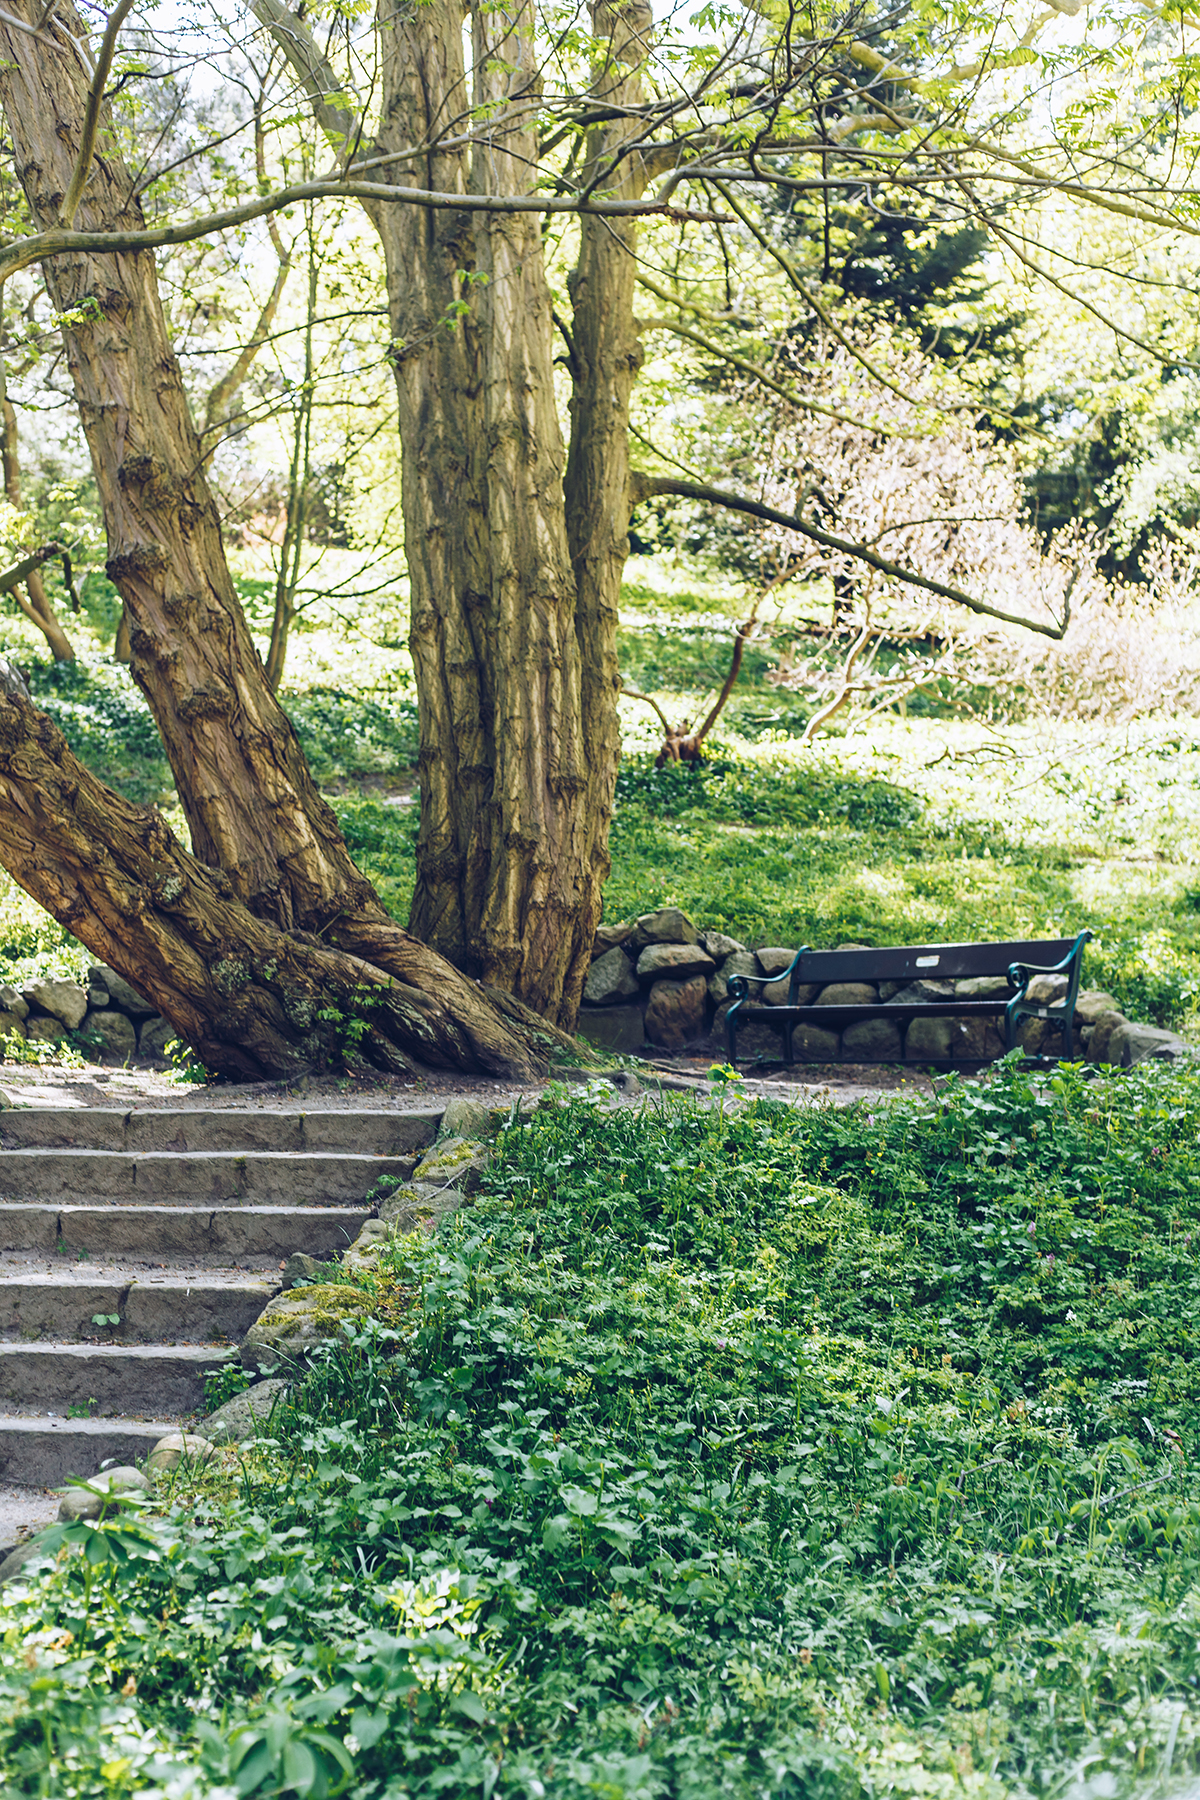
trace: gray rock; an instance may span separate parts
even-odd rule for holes
[[[730,954],[708,980],[708,995],[714,1006],[721,1006],[728,997],[728,983],[731,976],[738,975],[757,978],[761,972],[754,953],[742,951]],[[749,989],[750,1000],[757,1003],[760,990],[756,984]]]
[[[449,1099],[437,1134],[439,1142],[454,1138],[478,1140],[490,1139],[495,1135],[498,1121],[494,1110],[479,1101],[465,1096],[457,1096]]]
[[[839,1033],[814,1025],[799,1024],[793,1030],[793,1054],[796,1061],[808,1063],[827,1063],[838,1060],[840,1042]]]
[[[819,1006],[873,1004],[877,1003],[878,997],[876,989],[867,983],[840,982],[827,985],[817,995],[815,1004]]]
[[[87,997],[85,989],[75,981],[45,979],[27,983],[22,993],[28,1001],[64,1024],[68,1030],[75,1030],[81,1023],[87,1010]]]
[[[19,1014],[14,1011],[6,1010],[0,1011],[0,1037],[8,1036],[25,1039],[26,1031],[24,1021],[27,1017],[27,1007],[24,1014]]]
[[[0,988],[0,1010],[15,1014],[19,1020],[23,1021],[28,1016],[29,1008],[27,1001],[15,988],[7,984],[2,984]]]
[[[645,1028],[647,1040],[652,1044],[668,1049],[679,1049],[703,1035],[705,1020],[706,980],[701,973],[682,979],[665,979],[656,981],[650,990],[645,1013]]]
[[[766,1005],[782,1005],[790,1003],[791,978],[781,978],[765,984],[757,991]],[[819,990],[817,984],[801,984],[797,987],[795,1005],[812,1005]]]
[[[28,1040],[36,1042],[56,1042],[65,1040],[68,1034],[67,1026],[59,1019],[46,1016],[30,1016],[25,1023],[25,1035]]]
[[[954,997],[954,983],[949,981],[934,981],[917,980],[900,987],[890,983],[880,985],[880,998],[885,999],[884,986],[895,989],[886,996],[887,1000],[900,1004],[932,1004],[938,1001]]]
[[[1005,1040],[996,1024],[984,1017],[975,1017],[950,1021],[954,1028],[950,1051],[956,1060],[967,1062],[991,1062],[1003,1055],[1005,1050]]]
[[[1107,1063],[1113,1060],[1110,1054],[1111,1040],[1118,1029],[1127,1023],[1123,1014],[1116,1010],[1101,1013],[1094,1021],[1088,1047],[1088,1060],[1094,1063]]]
[[[365,1291],[348,1285],[331,1283],[290,1290],[270,1301],[239,1347],[243,1367],[262,1373],[299,1365],[318,1347],[341,1336],[344,1323],[357,1323],[370,1314],[371,1300]]]
[[[87,1000],[89,1009],[100,1009],[107,1008],[110,1004],[110,996],[107,990],[102,984],[95,982],[90,982],[87,991]]]
[[[842,1032],[841,1053],[843,1059],[867,1061],[900,1061],[902,1056],[902,1038],[900,1028],[895,1022],[884,1019],[862,1020],[849,1026]]]
[[[394,1242],[398,1234],[394,1225],[380,1217],[366,1219],[342,1260],[345,1266],[355,1254],[376,1253],[380,1246]]]
[[[1034,1018],[1023,1020],[1019,1023],[1017,1037],[1018,1043],[1027,1056],[1040,1056],[1047,1045],[1047,1039],[1051,1040],[1050,1047],[1055,1054],[1060,1053],[1062,1042],[1061,1031],[1056,1027],[1050,1027],[1046,1021]]]
[[[699,945],[653,944],[642,951],[637,961],[637,978],[644,984],[666,977],[681,979],[694,975],[708,976],[716,970],[713,961]]]
[[[739,1061],[758,1058],[773,1060],[784,1059],[786,1025],[778,1029],[752,1021],[739,1027],[737,1038],[737,1049]],[[722,1056],[728,1055],[726,1020],[732,1003],[727,1002],[720,1006],[714,1018],[712,1028],[712,1043]]]
[[[423,1155],[414,1172],[414,1182],[438,1189],[454,1187],[468,1194],[477,1191],[492,1153],[489,1147],[475,1140],[458,1137],[441,1139]]]
[[[51,1565],[56,1560],[57,1551],[46,1548],[43,1542],[44,1533],[40,1533],[11,1549],[0,1564],[0,1586],[22,1573],[26,1566],[44,1557]]]
[[[905,1037],[905,1058],[910,1061],[946,1061],[952,1057],[955,1038],[955,1021],[949,1018],[932,1016],[928,1018],[918,1017],[909,1024]]]
[[[166,1045],[179,1039],[178,1029],[168,1019],[158,1014],[152,1014],[143,1020],[137,1032],[137,1046],[139,1055],[145,1059],[167,1060]]]
[[[1108,1047],[1108,1060],[1120,1067],[1128,1068],[1146,1060],[1170,1061],[1193,1054],[1191,1046],[1177,1034],[1168,1030],[1125,1020],[1112,1034]]]
[[[1088,1027],[1094,1025],[1102,1014],[1107,1012],[1120,1013],[1119,1003],[1110,995],[1099,990],[1084,990],[1077,995],[1074,1016],[1077,1026]]]
[[[631,948],[638,952],[649,944],[696,944],[700,933],[688,916],[679,907],[663,907],[637,918],[633,929]]]
[[[85,1022],[85,1029],[101,1040],[99,1054],[108,1059],[124,1061],[133,1055],[137,1047],[137,1038],[133,1022],[123,1014],[112,1009],[89,1012]]]
[[[1040,1005],[1046,1005],[1058,1003],[1066,996],[1070,982],[1066,975],[1058,974],[1035,975],[1029,982],[1024,997],[1031,1002]]]
[[[633,935],[635,928],[633,920],[611,925],[602,925],[597,928],[592,950],[592,961],[597,959],[612,949],[623,945]]]
[[[774,947],[769,946],[758,949],[756,953],[760,973],[767,975],[777,975],[790,966],[797,952],[795,948]]]
[[[201,1423],[204,1439],[215,1445],[238,1443],[253,1436],[266,1424],[275,1405],[287,1391],[290,1382],[279,1377],[261,1381],[234,1396]]]
[[[1005,976],[983,976],[957,980],[954,984],[955,996],[966,999],[987,1000],[994,999],[1006,1002],[1012,998],[1012,991]]]
[[[295,1287],[302,1282],[309,1281],[326,1265],[318,1259],[302,1252],[294,1252],[285,1262],[280,1274],[280,1286],[285,1291]]]
[[[707,930],[700,933],[699,942],[712,958],[719,963],[729,956],[744,953],[747,947],[739,941],[719,931]]]
[[[457,1210],[466,1203],[467,1196],[460,1188],[409,1184],[396,1189],[380,1203],[378,1219],[397,1236],[420,1229],[431,1231],[440,1218]]]
[[[579,1014],[576,1030],[578,1036],[597,1048],[615,1054],[636,1054],[644,1049],[646,1040],[643,1012],[640,1005],[623,1005],[583,1011]]]
[[[583,1002],[593,1005],[604,1005],[635,997],[639,992],[639,983],[630,960],[621,948],[615,946],[591,963],[583,988]],[[648,950],[643,954],[652,955],[653,951]]]
[[[157,1013],[155,1004],[147,1000],[114,971],[104,965],[95,965],[89,971],[90,980],[105,988],[114,1004],[136,1017]]]
[[[608,1075],[608,1080],[623,1100],[633,1102],[641,1098],[644,1092],[642,1085],[636,1076],[631,1071],[621,1070]]]
[[[90,1478],[86,1486],[72,1488],[64,1495],[59,1508],[59,1519],[63,1521],[91,1520],[99,1518],[109,1497],[127,1493],[148,1493],[151,1488],[150,1480],[131,1465],[105,1470]]]
[[[146,1460],[145,1468],[148,1476],[154,1480],[173,1474],[185,1460],[197,1465],[211,1459],[216,1453],[215,1446],[208,1438],[195,1434],[179,1432],[166,1435],[155,1444]]]

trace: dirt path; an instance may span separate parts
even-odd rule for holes
[[[470,1096],[499,1107],[539,1093],[547,1083],[520,1084],[435,1070],[413,1077],[303,1077],[295,1081],[242,1084],[187,1083],[164,1070],[94,1066],[72,1069],[5,1064],[0,1067],[0,1091],[15,1105],[52,1107],[187,1108],[250,1110],[269,1108],[328,1110],[440,1104],[454,1096]],[[842,1065],[805,1068],[802,1078],[747,1078],[741,1091],[803,1104],[827,1102],[843,1104],[890,1095],[932,1092],[930,1077],[922,1072],[883,1065]],[[684,1058],[629,1065],[643,1089],[705,1093],[710,1059]],[[583,1082],[595,1078],[585,1071],[552,1078]]]

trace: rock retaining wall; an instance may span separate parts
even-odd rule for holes
[[[699,930],[679,908],[668,907],[598,931],[579,1018],[578,1035],[609,1052],[727,1054],[725,1022],[729,1008],[728,983],[731,975],[778,976],[793,961],[794,948],[767,946],[753,950],[725,933]],[[904,1023],[885,1019],[867,1020],[841,1029],[801,1023],[791,1033],[796,1062],[826,1063],[835,1061],[990,1062],[1004,1053],[1003,1004],[1010,996],[1006,980],[1002,977],[949,981],[845,983],[799,989],[801,1004],[847,1004],[897,1000],[931,1003],[931,1016]],[[1174,1033],[1127,1020],[1110,994],[1088,989],[1077,996],[1072,1053],[1076,1058],[1127,1067],[1148,1058],[1172,1058],[1188,1053],[1189,1046]],[[782,1033],[763,1025],[746,1025],[738,1033],[739,1055],[778,1058],[784,1050]],[[1043,1020],[1024,1020],[1019,1040],[1027,1054],[1060,1054],[1061,1032]],[[951,996],[999,1001],[994,1019],[940,1017],[932,1010],[937,1001]],[[1035,976],[1028,997],[1040,1004],[1054,1003],[1067,992],[1066,976]],[[751,992],[769,1005],[786,1004],[788,983],[779,979]]]
[[[58,1042],[74,1034],[89,1057],[96,1062],[163,1062],[166,1044],[178,1036],[177,1030],[122,978],[102,964],[91,967],[87,985],[64,979],[33,980],[19,989],[9,985],[0,986],[0,1035],[35,1041]]]

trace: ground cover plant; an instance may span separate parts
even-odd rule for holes
[[[752,944],[879,943],[1093,932],[1086,978],[1111,990],[1129,1016],[1192,1031],[1200,992],[1200,889],[1193,858],[1200,821],[1200,734],[1193,719],[1147,719],[1121,726],[1037,715],[998,727],[979,717],[884,716],[801,749],[796,740],[808,710],[805,697],[770,685],[771,656],[755,643],[706,761],[697,769],[653,768],[660,724],[639,701],[625,704],[626,751],[619,777],[605,918],[611,922],[664,903],[682,904],[700,925],[725,930]],[[354,855],[398,920],[407,920],[416,866],[415,720],[402,649],[403,607],[388,594],[348,626],[335,611],[315,605],[296,623],[285,700]],[[727,668],[733,622],[745,611],[745,594],[643,558],[626,590],[621,656],[628,680],[654,694],[670,718],[694,713],[710,701]],[[59,668],[23,650],[39,702],[48,706],[82,759],[133,799],[158,801],[177,830],[183,825],[150,715],[125,670],[106,660],[99,637],[77,664]],[[78,973],[90,956],[6,879],[0,879],[0,970],[16,982],[45,971]]]
[[[553,1095],[532,1117],[505,1126],[485,1189],[435,1237],[401,1240],[369,1286],[374,1315],[312,1370],[238,1475],[197,1479],[158,1522],[127,1508],[41,1577],[6,1589],[0,1616],[0,1768],[13,1795],[268,1796],[656,1796],[1120,1795],[1181,1781],[1200,1756],[1196,1318],[1200,1072],[1152,1066],[1089,1079],[1078,1068],[1034,1076],[1010,1065],[983,1088],[951,1080],[937,1096],[847,1109],[672,1102],[613,1111],[598,1095]]]

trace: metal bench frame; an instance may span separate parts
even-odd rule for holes
[[[935,945],[817,951],[802,947],[785,970],[776,975],[729,977],[728,990],[733,1002],[726,1019],[730,1063],[737,1066],[737,1030],[746,1023],[764,1024],[780,1033],[783,1045],[782,1065],[795,1066],[791,1032],[800,1022],[838,1028],[877,1017],[905,1023],[919,1017],[994,1017],[1003,1008],[1005,1019],[1006,1054],[1017,1048],[1017,1033],[1024,1018],[1041,1018],[1061,1033],[1061,1059],[1069,1059],[1073,1051],[1073,1019],[1082,970],[1083,948],[1093,935],[1085,929],[1072,939],[957,945]],[[834,983],[895,981],[906,984],[924,979],[960,979],[1005,976],[1012,996],[1007,1000],[937,998],[920,1002],[886,1002],[819,1005],[798,1003],[801,986],[827,987]],[[1066,974],[1068,990],[1059,1002],[1041,1004],[1025,999],[1030,980],[1040,974]],[[782,1005],[748,1004],[751,985],[763,986],[787,978],[788,1002]],[[934,1063],[945,1059],[915,1058],[906,1060]],[[1041,1056],[1027,1060],[1039,1062],[1058,1060]]]

